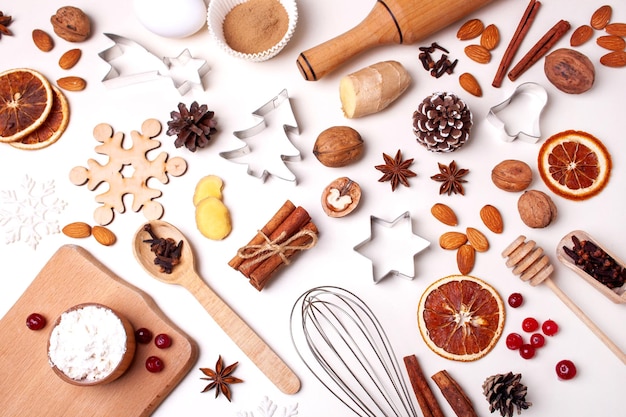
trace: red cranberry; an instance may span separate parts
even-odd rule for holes
[[[547,319],[542,325],[542,330],[544,334],[548,336],[552,336],[558,332],[559,328],[558,324],[554,321],[550,319]]]
[[[31,313],[27,318],[26,323],[27,327],[31,330],[40,330],[44,328],[46,326],[47,322],[46,318],[42,315],[38,313]]]
[[[527,332],[532,332],[536,331],[539,327],[539,323],[536,319],[532,317],[528,317],[523,320],[522,325],[522,329]]]
[[[151,356],[146,359],[146,363],[145,364],[146,368],[149,372],[156,373],[161,372],[164,368],[164,364],[162,360],[158,357],[156,356]]]
[[[149,329],[145,328],[140,328],[135,331],[135,337],[137,342],[142,344],[146,344],[150,342],[152,338],[152,333]]]
[[[574,378],[576,376],[577,370],[573,362],[569,360],[562,360],[557,363],[556,367],[556,371],[557,375],[560,379],[567,380]]]
[[[535,353],[535,349],[532,345],[528,344],[524,344],[519,348],[520,356],[525,359],[530,359],[534,357]]]
[[[511,307],[516,308],[521,306],[523,302],[523,297],[521,293],[512,293],[508,298],[508,303]]]
[[[508,349],[512,350],[516,350],[520,348],[523,344],[523,339],[521,335],[517,333],[510,333],[506,338],[506,345]]]
[[[534,348],[538,348],[543,347],[545,343],[545,339],[543,335],[539,333],[533,333],[530,338],[530,343]]]
[[[172,339],[167,334],[161,333],[162,334],[158,334],[155,338],[155,344],[158,348],[163,349],[170,347],[172,343]]]

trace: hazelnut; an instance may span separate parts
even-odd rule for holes
[[[518,200],[518,210],[522,221],[528,226],[532,228],[544,228],[553,222],[556,218],[557,214],[557,210],[556,206],[550,197],[546,194],[537,190],[530,190],[523,193]]]
[[[491,178],[494,184],[499,188],[505,191],[514,192],[524,191],[530,184],[532,181],[532,171],[529,165],[524,162],[517,160],[504,160],[495,166],[492,171]]]
[[[71,6],[65,6],[58,9],[55,15],[50,18],[55,34],[65,40],[71,42],[81,42],[87,39],[91,32],[91,25],[88,16],[79,8]]]
[[[579,94],[587,91],[593,86],[595,77],[595,71],[594,66],[590,59],[585,55],[575,50],[565,48],[561,48],[547,55],[545,59],[544,70],[546,76],[551,83],[557,88],[565,93],[574,94]]]
[[[335,126],[327,129],[320,133],[314,144],[313,153],[322,164],[328,167],[343,167],[359,159],[363,155],[364,144],[360,134],[352,128],[347,126]]]
[[[336,218],[345,216],[353,211],[359,204],[361,196],[361,189],[359,184],[346,177],[340,177],[331,182],[324,190],[322,194],[321,201],[322,207],[325,213],[330,217]]]

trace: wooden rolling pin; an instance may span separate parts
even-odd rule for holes
[[[354,56],[370,48],[386,44],[412,44],[444,28],[494,0],[378,0],[373,8],[363,21],[350,30],[332,39],[301,53],[297,59],[297,65],[301,73],[306,80],[313,81],[318,80]]]

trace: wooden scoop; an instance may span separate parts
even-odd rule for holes
[[[182,253],[179,264],[174,267],[171,274],[161,272],[159,266],[154,264],[155,254],[151,251],[150,244],[143,241],[151,238],[143,226],[136,232],[133,242],[133,251],[136,258],[145,270],[153,277],[162,282],[181,285],[193,294],[215,321],[260,370],[285,394],[294,394],[300,390],[300,381],[295,374],[259,336],[202,280],[196,271],[193,252],[187,239],[177,228],[167,222],[154,220],[149,222],[156,237],[171,238],[178,242],[183,241]]]
[[[297,65],[301,73],[306,80],[313,81],[320,79],[349,59],[358,54],[373,47],[386,44],[412,44],[444,28],[494,0],[378,0],[370,12],[363,21],[349,31],[310,49],[301,53],[297,59]]]
[[[502,256],[508,259],[506,263],[507,267],[513,268],[513,273],[520,276],[521,280],[527,282],[532,286],[543,284],[549,287],[555,294],[625,365],[626,363],[626,354],[584,313],[582,309],[561,290],[551,278],[552,273],[554,269],[549,260],[541,248],[536,246],[535,242],[531,240],[527,241],[525,236],[521,235],[516,239],[502,252]]]

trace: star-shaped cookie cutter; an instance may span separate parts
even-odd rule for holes
[[[541,136],[540,123],[541,114],[548,101],[547,90],[537,83],[529,82],[520,85],[515,89],[511,96],[501,103],[491,108],[487,116],[487,120],[500,131],[500,138],[506,142],[511,142],[518,138],[526,142],[533,143],[537,143]]]
[[[375,216],[370,216],[370,236],[364,241],[360,243],[353,248],[356,252],[370,260],[372,264],[372,273],[375,285],[388,276],[398,276],[410,280],[415,279],[415,256],[430,246],[430,242],[414,233],[410,214],[408,210],[390,222]],[[401,237],[396,235],[385,240],[378,236],[375,229],[379,229],[378,233],[387,229],[400,229],[405,234]],[[387,262],[395,267],[387,266],[383,267],[383,273],[378,275],[377,270]],[[397,267],[400,262],[397,258],[402,258],[404,264],[401,268]],[[377,237],[381,242],[376,243]]]
[[[165,78],[169,78],[182,96],[193,88],[198,87],[204,89],[203,78],[210,70],[208,63],[204,60],[193,58],[190,52],[186,49],[176,57],[167,57],[160,59],[135,41],[119,35],[108,33],[104,33],[114,44],[97,55],[111,67],[102,81],[106,86],[115,88]]]
[[[250,145],[246,140],[258,135],[268,127],[268,123],[267,119],[269,114],[282,107],[286,109],[285,113],[290,120],[286,123],[282,123],[282,129],[285,133],[286,141],[282,141],[283,147],[290,147],[290,154],[275,152],[280,155],[281,162],[296,162],[301,160],[301,155],[298,149],[294,147],[289,138],[289,133],[299,135],[300,131],[292,108],[287,90],[283,89],[279,94],[260,107],[252,113],[253,118],[258,122],[251,127],[246,129],[233,132],[233,135],[245,143],[243,146],[233,150],[218,153],[222,157],[233,162],[237,162],[236,159],[241,159],[254,151]],[[265,168],[259,173],[254,171],[249,163],[242,162],[247,165],[247,174],[259,178],[264,182],[270,174],[271,175],[286,181],[297,183],[297,179],[293,173],[287,168],[288,174],[286,175],[277,173]]]

